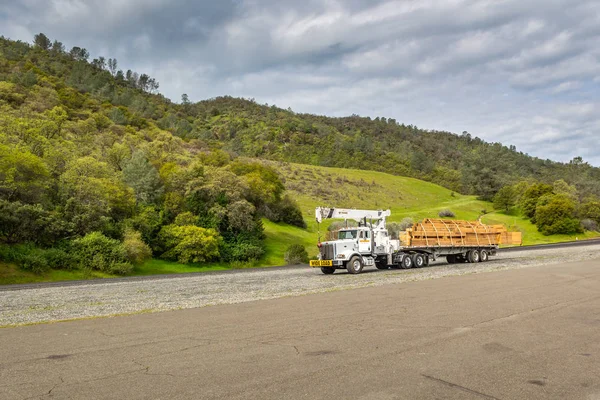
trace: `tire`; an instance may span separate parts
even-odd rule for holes
[[[457,258],[455,254],[451,254],[453,255],[448,255],[447,254],[446,259],[449,264],[453,264],[457,262]]]
[[[467,259],[469,262],[470,263],[475,263],[479,262],[480,258],[479,255],[479,251],[475,250],[470,250],[467,254]]]
[[[407,255],[402,259],[400,266],[403,269],[409,269],[413,267],[413,261],[411,256]]]
[[[359,257],[355,256],[350,259],[350,260],[346,265],[347,271],[351,274],[358,274],[362,271],[363,267],[363,265],[362,261]]]
[[[411,256],[413,263],[413,268],[422,268],[425,264],[425,260],[423,255],[418,253]]]
[[[480,256],[479,258],[480,262],[485,262],[489,260],[489,256],[487,251],[485,250],[480,250],[479,254]]]
[[[331,267],[321,267],[321,270],[323,274],[333,274],[335,272],[335,268]]]

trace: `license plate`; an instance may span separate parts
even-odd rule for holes
[[[330,267],[334,264],[332,264],[332,260],[310,260],[310,266],[313,267]]]

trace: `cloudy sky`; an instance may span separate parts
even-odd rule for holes
[[[339,116],[354,114],[388,117],[423,128],[471,133],[488,141],[516,145],[518,150],[543,158],[566,161],[578,156],[600,167],[600,3],[596,0],[309,0],[212,0],[0,0],[0,35],[30,42],[39,31],[70,46],[86,47],[93,56],[117,57],[120,68],[148,73],[160,82],[160,91],[177,102],[184,92],[194,101],[221,95],[241,96],[301,112]]]

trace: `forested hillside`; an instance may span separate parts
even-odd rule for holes
[[[263,220],[306,226],[295,200],[286,195],[283,175],[269,163],[259,163],[240,156],[316,165],[381,171],[435,182],[459,194],[474,194],[485,200],[494,200],[498,208],[510,211],[516,204],[545,234],[581,232],[581,219],[586,219],[589,230],[600,220],[600,170],[576,158],[569,165],[533,158],[497,143],[489,144],[465,132],[461,135],[420,130],[392,119],[359,117],[333,118],[301,114],[248,100],[224,97],[192,103],[184,93],[179,104],[158,94],[159,82],[145,74],[121,69],[117,59],[100,57],[91,60],[88,50],[78,46],[67,51],[62,44],[39,33],[32,44],[0,38],[0,245],[0,260],[18,262],[25,270],[42,271],[48,268],[87,268],[113,273],[127,273],[151,256],[182,262],[218,261],[240,263],[263,258],[265,252]]]

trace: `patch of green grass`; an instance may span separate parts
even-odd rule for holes
[[[0,285],[29,283],[46,282],[65,281],[91,279],[106,278],[116,277],[115,275],[107,274],[96,271],[88,272],[89,271],[75,270],[70,271],[64,270],[50,270],[47,272],[39,275],[28,271],[24,271],[20,269],[14,264],[0,263]]]
[[[192,264],[183,264],[166,260],[152,259],[143,264],[135,267],[132,275],[137,276],[164,274],[172,274],[196,272],[203,272],[230,269],[231,267],[225,263],[208,263],[202,264],[198,263]]]

